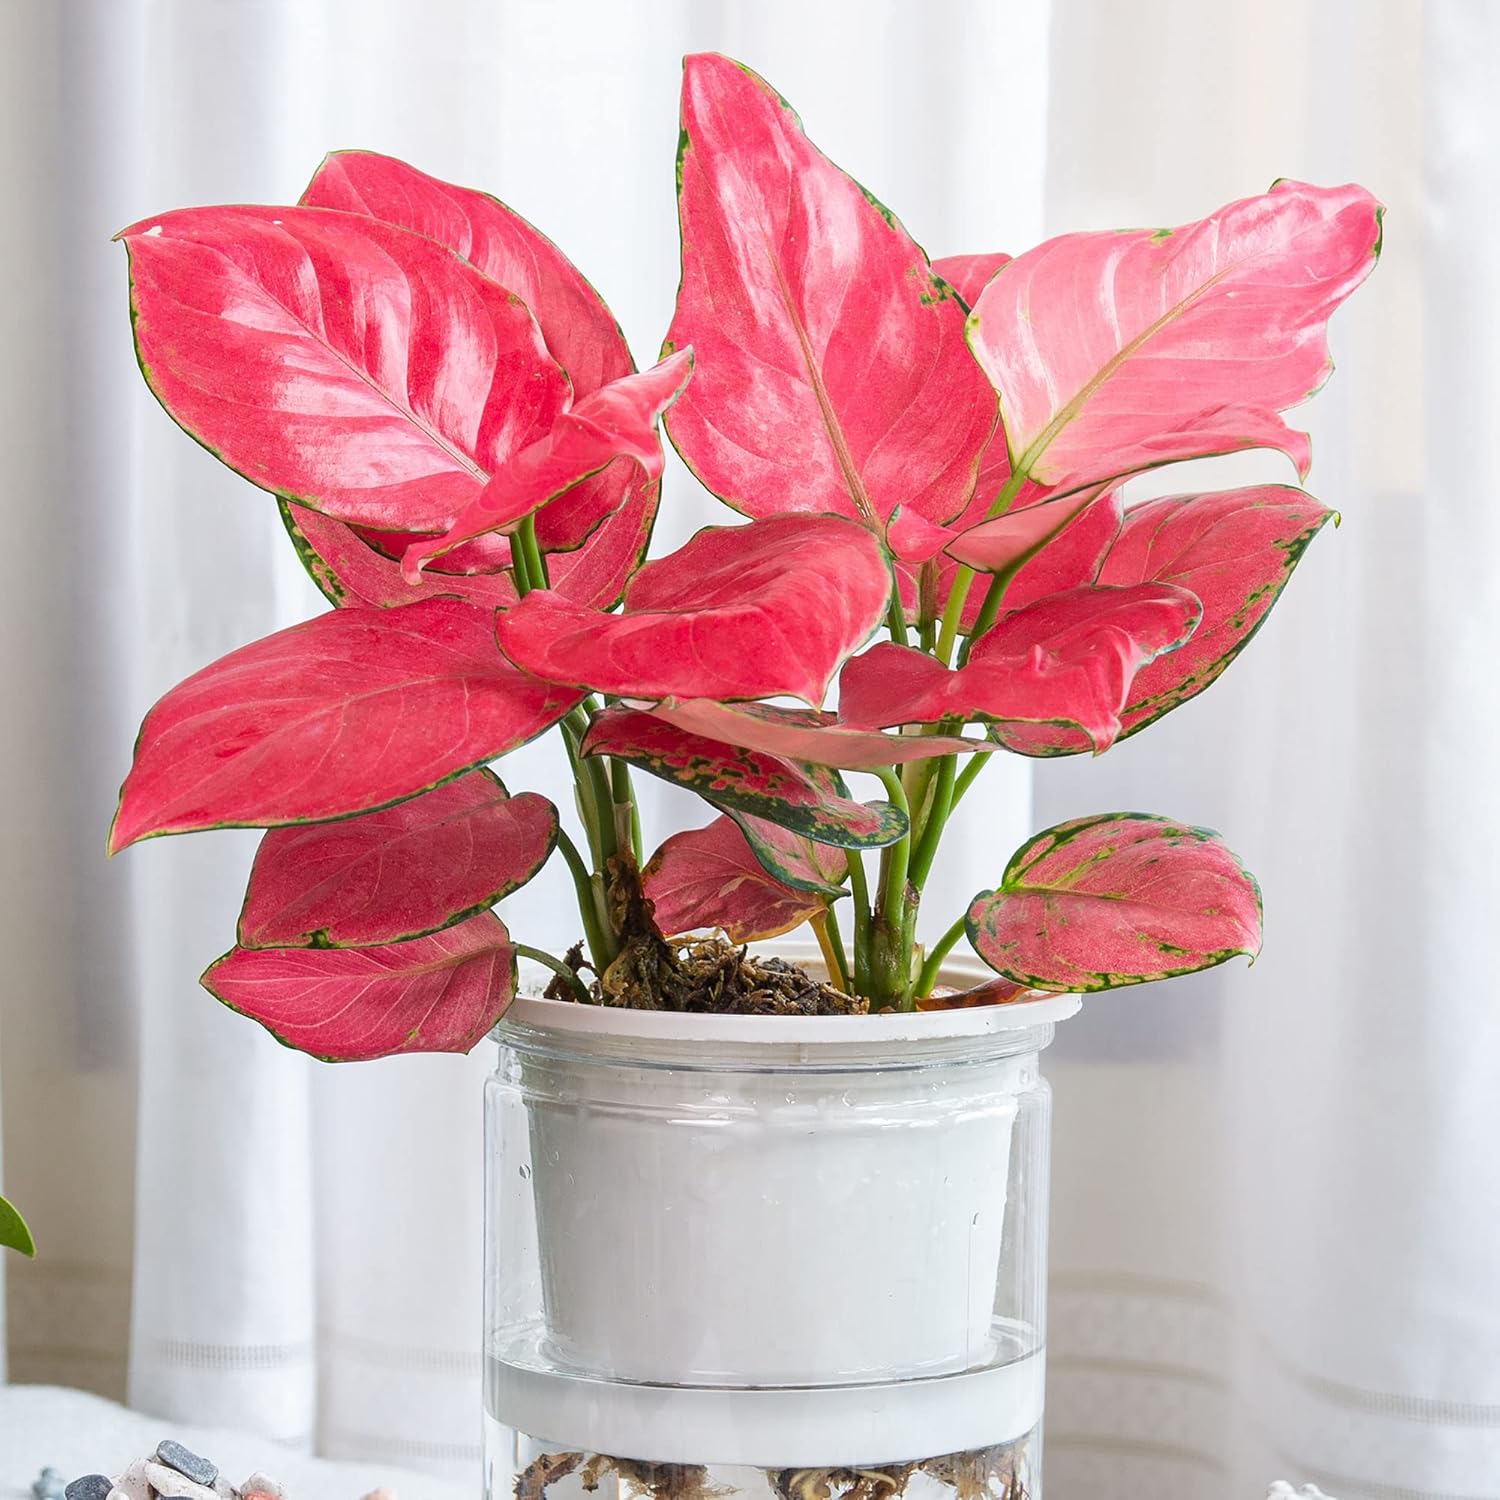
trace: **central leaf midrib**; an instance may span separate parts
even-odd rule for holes
[[[859,476],[832,403],[822,379],[807,332],[801,320],[780,263],[767,239],[766,249],[788,318],[798,342],[810,383],[847,488],[859,514],[870,524],[878,527],[879,519]]]

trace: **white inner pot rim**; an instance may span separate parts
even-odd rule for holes
[[[941,1011],[888,1013],[857,1016],[754,1016],[652,1011],[583,1004],[518,995],[499,1024],[551,1032],[576,1033],[643,1041],[784,1045],[789,1042],[808,1045],[895,1044],[988,1037],[1052,1024],[1075,1016],[1083,1003],[1077,994],[1061,994],[1030,1000]],[[753,951],[786,959],[820,977],[827,973],[817,944],[774,940],[752,946]],[[995,975],[976,958],[953,957],[944,964],[942,977],[979,983]]]

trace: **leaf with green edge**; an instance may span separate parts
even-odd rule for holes
[[[399,531],[444,530],[512,454],[543,438],[572,401],[572,388],[524,303],[434,240],[362,215],[303,207],[222,206],[184,209],[140,221],[120,234],[129,252],[133,322],[138,358],[147,383],[174,420],[218,457],[261,488],[343,520]]]
[[[409,1052],[469,1052],[502,1017],[516,991],[515,955],[506,928],[496,914],[486,911],[435,933],[408,941],[361,948],[235,948],[211,965],[199,982],[227,1007],[260,1023],[286,1046],[328,1062],[362,1061]]]
[[[33,1236],[23,1217],[10,1201],[0,1195],[0,1248],[8,1248],[30,1258],[35,1256],[36,1248]]]
[[[493,613],[452,598],[435,598],[396,609],[337,609],[254,642],[209,665],[164,695],[143,723],[110,836],[111,853],[145,837],[220,827],[267,827],[326,821],[400,802],[530,741],[578,704],[583,694],[527,675],[508,662],[493,643]]]
[[[653,775],[694,792],[721,809],[748,813],[820,843],[846,848],[875,848],[894,843],[907,832],[909,822],[900,810],[888,802],[861,803],[853,799],[843,779],[832,769],[804,764],[688,733],[644,711],[615,705],[596,715],[581,748],[584,756],[605,755],[624,760]]]
[[[1261,947],[1261,899],[1257,883],[1214,831],[1143,813],[1113,813],[1069,820],[1037,835],[1012,856],[999,889],[978,893],[968,911],[965,930],[974,949],[1001,976],[1029,988],[1058,992],[1096,991],[1178,976],[1215,966],[1241,954],[1253,959]]]
[[[1269,484],[1206,495],[1177,495],[1144,502],[1126,511],[1124,527],[1100,567],[1099,583],[1117,586],[1155,580],[1189,589],[1202,600],[1203,618],[1193,637],[1179,650],[1144,667],[1137,674],[1121,717],[1123,738],[1132,735],[1212,685],[1260,628],[1308,546],[1334,514],[1300,489]]]
[[[738,511],[757,517],[794,512],[841,514],[879,531],[898,503],[940,522],[960,514],[973,492],[980,454],[996,428],[996,395],[964,347],[965,308],[895,217],[810,143],[791,107],[761,77],[727,57],[701,53],[684,63],[678,176],[683,271],[667,349],[695,345],[699,373],[665,420],[670,438],[705,486]]]
[[[1287,426],[1280,414],[1316,393],[1331,369],[1325,326],[1331,315],[1373,268],[1380,242],[1380,204],[1358,185],[1324,188],[1283,179],[1265,194],[1228,204],[1204,219],[1175,229],[1065,234],[1018,256],[991,279],[973,307],[967,332],[976,356],[1002,395],[1003,421],[1017,473],[1060,490],[1123,477],[1168,462],[1263,446],[1285,451],[1304,476],[1310,459],[1306,435]]]
[[[653,903],[655,921],[665,936],[674,937],[705,928],[720,928],[732,942],[745,943],[780,936],[827,910],[828,896],[783,883],[768,870],[734,819],[725,813],[703,828],[683,831],[669,837],[647,863],[642,876],[646,897]],[[818,847],[803,839],[805,861],[810,863]]]
[[[546,797],[528,791],[511,798],[497,775],[479,768],[391,807],[337,821],[269,830],[262,839],[253,865],[237,936],[241,947],[362,947],[408,940],[448,927],[489,907],[530,880],[550,856],[558,836],[558,811]]]
[[[726,809],[726,813],[738,826],[752,852],[767,872],[779,882],[800,892],[818,894],[831,899],[841,895],[848,866],[847,856],[840,847],[823,844],[763,819],[736,809]]]

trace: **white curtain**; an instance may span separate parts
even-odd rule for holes
[[[102,837],[137,720],[158,693],[209,658],[317,608],[264,501],[179,434],[146,394],[130,358],[118,227],[166,205],[294,196],[325,148],[366,144],[499,193],[557,237],[607,295],[641,358],[655,354],[677,282],[671,167],[679,54],[707,46],[742,55],[794,100],[818,142],[898,210],[931,252],[1019,248],[1059,229],[1179,221],[1287,175],[1366,182],[1390,204],[1384,266],[1333,324],[1339,373],[1308,413],[1317,446],[1311,489],[1346,518],[1316,543],[1256,644],[1211,693],[1099,762],[1046,764],[1034,776],[1034,825],[1109,806],[1168,812],[1222,828],[1266,884],[1268,940],[1257,966],[1092,1001],[1056,1043],[1057,1140],[1047,1486],[1059,1500],[1228,1500],[1286,1473],[1350,1500],[1492,1500],[1500,1494],[1499,1011],[1488,946],[1500,914],[1500,813],[1488,774],[1500,713],[1489,648],[1500,629],[1493,413],[1500,373],[1495,177],[1500,9],[1487,0],[1029,0],[890,3],[378,0],[10,0],[0,11],[9,550],[4,610],[6,845],[0,924],[10,965],[0,997],[7,1190],[31,1210],[45,1256],[9,1269],[10,1374],[105,1389],[180,1419],[241,1425],[321,1451],[472,1475],[477,1394],[479,1056],[318,1069],[213,1004],[193,977],[230,939],[253,834],[155,841],[105,866]],[[1026,819],[1023,775],[998,784],[939,900],[991,883]],[[509,903],[511,925],[533,943],[571,936],[563,890],[549,881]],[[1171,472],[1156,491],[1288,476],[1259,458]],[[661,544],[713,518],[714,505],[672,470]],[[541,745],[506,765],[511,784],[561,792]],[[692,808],[661,792],[649,810],[661,830]]]

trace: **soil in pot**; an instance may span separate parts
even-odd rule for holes
[[[515,1478],[515,1500],[563,1500],[558,1489],[575,1474],[586,1494],[597,1494],[608,1478],[616,1479],[618,1492],[645,1500],[718,1500],[762,1494],[769,1500],[900,1500],[911,1490],[930,1495],[933,1481],[955,1500],[1029,1500],[1032,1466],[1029,1436],[1013,1442],[914,1462],[854,1468],[843,1467],[757,1470],[755,1485],[746,1485],[743,1470],[720,1472],[703,1465],[657,1464],[579,1452],[544,1452]]]
[[[729,1014],[822,1016],[867,1013],[869,1001],[849,995],[782,959],[750,954],[748,949],[718,936],[675,943],[661,936],[633,863],[622,859],[611,862],[615,925],[623,943],[616,959],[588,985],[596,1003],[645,1010]],[[544,990],[545,998],[577,1001],[577,991],[559,975]],[[588,966],[580,943],[568,952],[565,962],[580,977]]]

